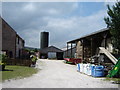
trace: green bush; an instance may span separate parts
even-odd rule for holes
[[[34,56],[31,58],[32,62],[36,62],[37,60],[37,58],[38,57]]]
[[[7,55],[1,54],[0,55],[0,65],[5,65],[6,63],[7,57],[8,59]]]

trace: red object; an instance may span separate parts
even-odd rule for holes
[[[75,64],[81,63],[81,59],[79,58],[64,58],[64,60],[71,62]]]

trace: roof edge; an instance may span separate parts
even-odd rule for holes
[[[67,42],[67,43],[71,43],[83,38],[93,35],[103,32],[109,30],[108,28],[104,28],[104,29],[99,30],[86,35],[82,36],[81,37]]]

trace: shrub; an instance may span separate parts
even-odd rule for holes
[[[32,62],[36,62],[37,61],[37,57],[33,55],[32,59],[31,57]]]
[[[6,64],[6,61],[8,57],[6,56],[8,55],[0,54],[0,65],[2,65]]]
[[[6,61],[8,57],[6,56],[8,55],[0,54],[0,71],[5,69]]]

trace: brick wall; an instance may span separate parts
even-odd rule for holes
[[[7,51],[7,55],[10,56],[12,57],[10,58],[15,58],[16,48],[16,33],[3,19],[2,22],[2,51]]]

